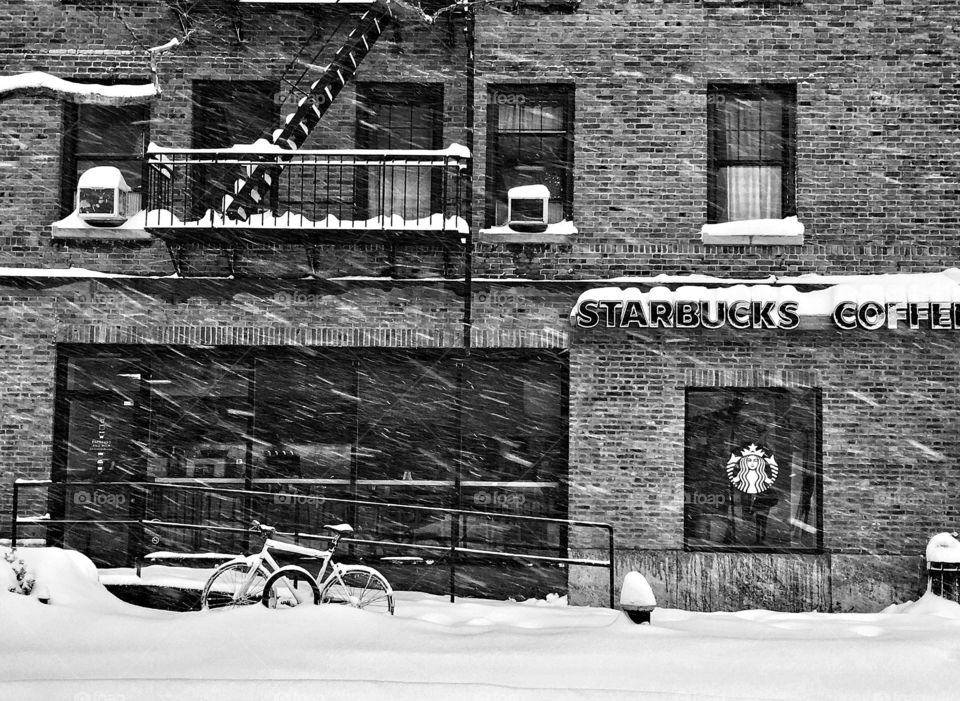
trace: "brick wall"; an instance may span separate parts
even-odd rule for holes
[[[485,15],[479,24],[478,97],[496,82],[574,82],[576,89],[574,216],[579,232],[569,247],[553,246],[538,254],[542,259],[533,277],[544,279],[687,271],[725,275],[760,275],[793,271],[834,273],[933,270],[956,264],[959,252],[954,235],[958,221],[960,98],[954,75],[960,44],[953,30],[957,2],[839,3],[806,0],[801,3],[604,2],[585,0],[574,15]],[[797,210],[806,227],[805,246],[703,246],[698,235],[706,216],[706,88],[709,81],[792,81],[797,83]],[[484,245],[477,258],[478,270],[493,275],[521,275],[514,258],[524,247]],[[485,106],[479,103],[476,159],[478,184],[486,166]],[[476,190],[475,206],[482,206],[482,192]]]

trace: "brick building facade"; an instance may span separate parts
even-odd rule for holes
[[[40,479],[106,479],[92,461],[90,416],[114,436],[108,462],[126,478],[199,482],[202,459],[241,465],[234,477],[255,481],[262,467],[272,490],[289,476],[268,465],[278,439],[299,446],[299,491],[477,508],[496,501],[507,512],[612,522],[617,532],[617,580],[630,568],[648,575],[663,604],[699,609],[746,608],[865,610],[917,594],[923,544],[932,533],[953,527],[958,516],[956,332],[902,319],[898,328],[843,329],[818,310],[803,312],[798,328],[574,328],[568,315],[582,293],[618,285],[698,302],[740,283],[744,296],[825,294],[887,303],[950,302],[957,257],[960,114],[955,2],[766,2],[709,0],[521,2],[448,12],[427,24],[404,4],[310,136],[303,149],[442,149],[455,142],[471,147],[456,211],[470,230],[326,232],[222,232],[147,225],[147,238],[108,240],[51,226],[70,214],[85,141],[70,129],[95,128],[98,114],[82,96],[31,90],[0,93],[0,307],[3,317],[0,453],[6,475]],[[360,5],[209,3],[182,17],[168,3],[45,2],[4,4],[9,29],[0,40],[2,76],[38,70],[81,83],[145,83],[155,77],[147,50],[193,27],[187,43],[157,57],[158,97],[136,102],[149,116],[135,127],[152,142],[171,149],[206,148],[211,134],[266,136],[292,107],[284,99],[301,73],[314,80],[367,8]],[[506,188],[539,182],[550,185],[550,227],[540,233],[504,227]],[[299,424],[279,410],[270,379],[300,371],[336,418],[308,407]],[[701,227],[744,218],[783,219],[796,215],[803,233],[712,239]],[[772,486],[739,488],[727,464],[755,440],[758,435]],[[547,576],[580,602],[603,601],[603,583],[594,571],[576,567]],[[546,550],[595,555],[603,548],[579,532],[518,534]],[[398,177],[339,166],[376,217],[367,186],[377,178],[396,189]],[[203,438],[200,418],[183,407],[206,396],[219,436]],[[169,436],[175,432],[211,452],[185,457]],[[164,378],[177,376],[194,391],[164,395]],[[354,405],[335,404],[340,385],[353,387]],[[436,174],[418,181],[437,199]],[[144,167],[144,186],[166,177]],[[0,493],[5,520],[10,512],[10,489]],[[427,417],[410,429],[402,421],[415,413]],[[255,99],[254,83],[277,86]],[[383,419],[402,398],[401,418]],[[269,417],[290,429],[279,439]],[[110,550],[87,539],[73,547]],[[316,182],[318,165],[300,169]]]

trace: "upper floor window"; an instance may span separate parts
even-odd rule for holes
[[[528,85],[498,86],[490,89],[488,102],[487,191],[486,217],[488,226],[506,225],[508,214],[508,192],[511,188],[528,185],[545,185],[551,194],[547,221],[554,223],[565,219],[572,220],[574,91],[571,85]]]
[[[62,210],[68,215],[76,206],[76,189],[79,177],[85,171],[96,166],[114,166],[120,170],[128,186],[136,193],[140,192],[143,179],[144,149],[149,137],[149,107],[145,105],[135,105],[114,107],[97,105],[68,103],[65,107],[65,118],[62,181]]]
[[[795,133],[796,85],[747,85],[713,84],[708,87],[708,221],[712,223],[757,219],[781,219],[795,214]]]
[[[262,137],[267,137],[281,125],[276,102],[277,84],[267,81],[200,80],[193,83],[193,121],[192,140],[194,148],[225,148],[240,144],[250,144]],[[235,164],[199,165],[192,169],[194,217],[200,217],[208,209],[220,210],[224,195],[233,195],[236,182],[244,168]]]
[[[358,87],[357,140],[359,148],[378,150],[431,150],[443,148],[443,92],[441,84],[389,83],[360,83]],[[435,168],[386,163],[358,171],[357,200],[368,216],[397,215],[406,220],[414,220],[442,211],[440,172]]]

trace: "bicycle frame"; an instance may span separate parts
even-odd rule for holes
[[[243,558],[249,564],[249,569],[240,591],[244,593],[249,591],[258,569],[263,568],[270,574],[282,568],[272,556],[271,551],[282,552],[310,557],[320,561],[321,565],[317,575],[313,579],[318,588],[322,586],[329,577],[337,576],[342,583],[339,564],[331,561],[335,548],[321,550],[295,545],[267,538],[261,550],[258,554]],[[291,596],[296,600],[298,605],[304,603],[295,588],[287,584],[287,588]],[[328,565],[332,571],[328,578],[327,574]]]

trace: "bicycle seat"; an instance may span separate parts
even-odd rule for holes
[[[345,534],[354,532],[354,529],[348,524],[339,524],[335,525],[324,525],[323,528],[331,530],[336,532],[342,535]]]

